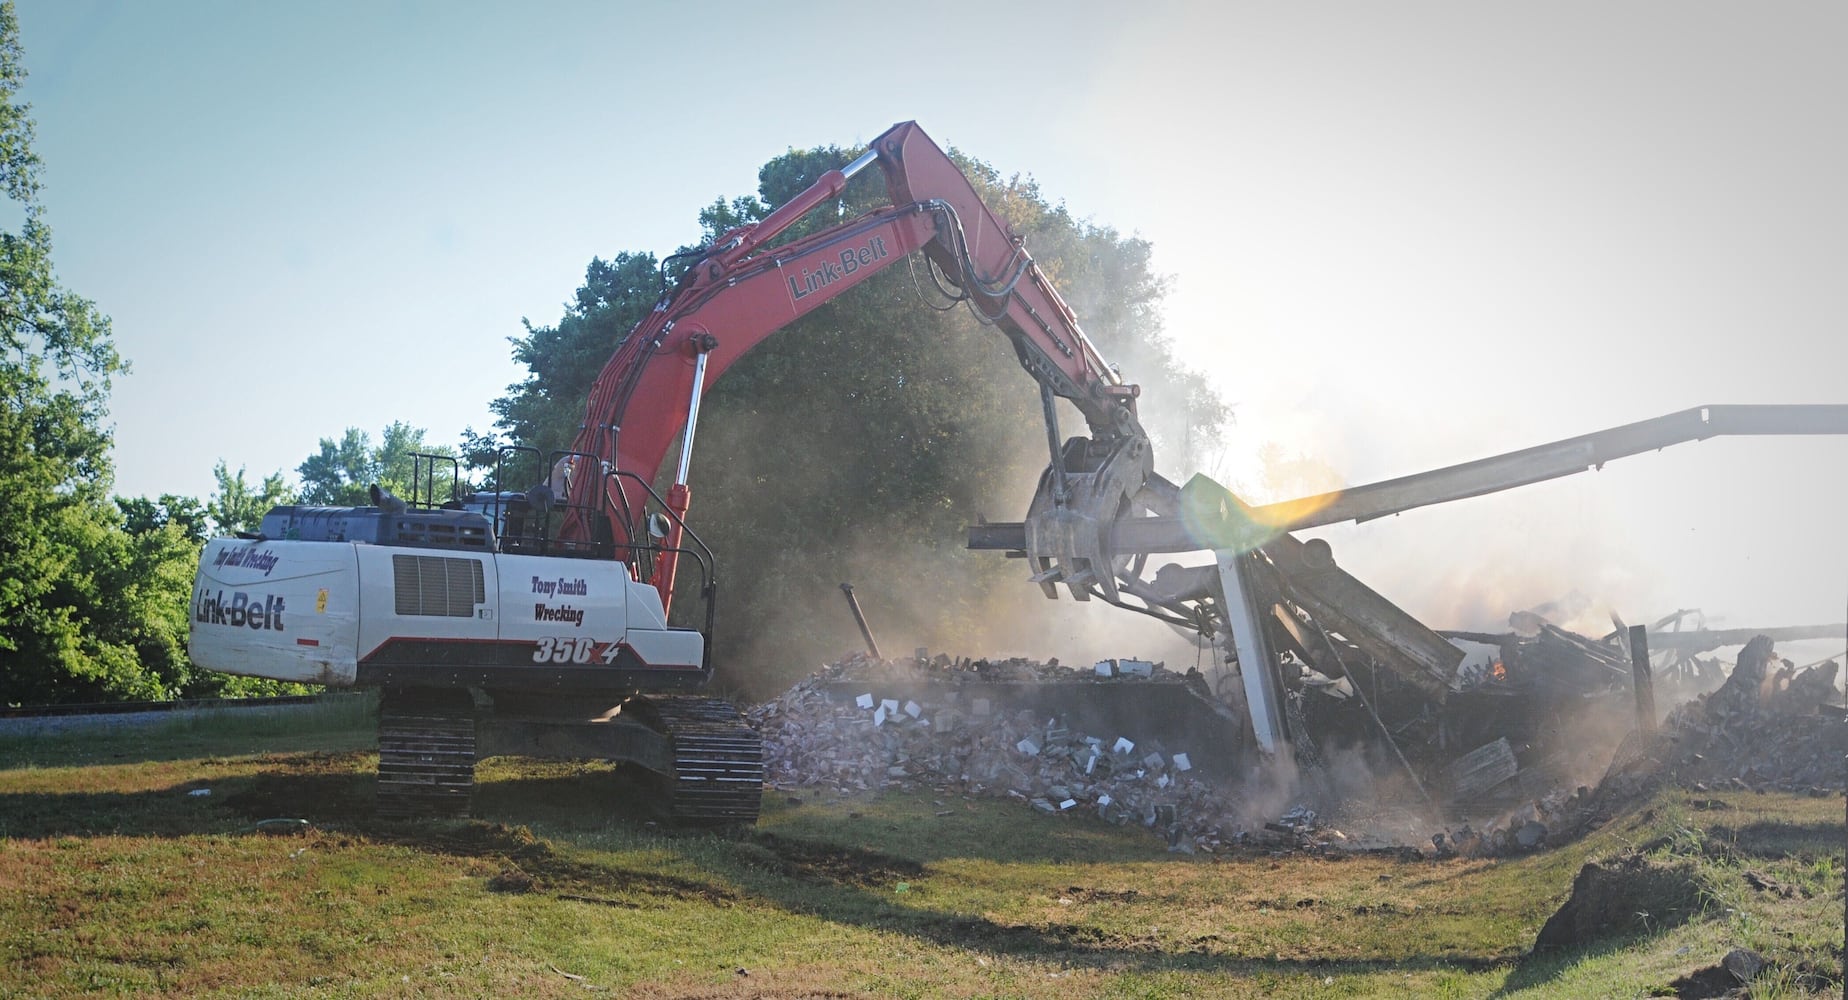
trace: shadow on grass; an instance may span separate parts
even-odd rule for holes
[[[1500,988],[1490,995],[1490,1000],[1512,996],[1522,991],[1542,987],[1560,978],[1566,971],[1583,962],[1616,954],[1649,940],[1653,935],[1645,933],[1615,934],[1585,945],[1534,952],[1523,958],[1508,975]]]
[[[367,755],[358,752],[332,753],[314,752],[280,755],[257,765],[287,768],[287,773],[207,775],[160,788],[132,792],[90,791],[0,793],[0,835],[17,838],[111,835],[165,837],[231,832],[253,824],[229,821],[227,810],[253,820],[276,817],[299,817],[318,823],[344,823],[371,813],[372,773],[355,771]]]
[[[1358,974],[1374,972],[1483,971],[1504,963],[1495,959],[1464,956],[1404,956],[1387,959],[1266,959],[1225,953],[1225,936],[1210,932],[1186,941],[1162,940],[1143,923],[1117,928],[1070,922],[1007,923],[979,915],[900,905],[899,885],[930,878],[930,869],[917,861],[850,846],[794,840],[760,832],[743,841],[737,859],[748,863],[726,872],[743,895],[794,913],[885,934],[902,934],[936,946],[957,948],[980,954],[1056,962],[1060,965],[1143,972],[1200,972],[1237,975]],[[929,892],[928,883],[911,890]]]
[[[1844,835],[1844,823],[1838,821],[1802,823],[1756,822],[1737,827],[1713,826],[1706,832],[1709,840],[1722,844],[1733,854],[1759,859],[1812,858],[1825,855],[1839,855]]]
[[[390,845],[442,856],[485,860],[490,868],[489,891],[548,894],[558,899],[633,909],[676,903],[717,907],[755,905],[969,951],[1113,969],[1264,974],[1453,970],[1480,971],[1500,964],[1493,958],[1413,955],[1386,960],[1271,960],[1225,954],[1225,938],[1211,932],[1189,941],[1164,940],[1139,930],[1062,922],[1005,923],[987,917],[913,905],[921,896],[896,894],[898,883],[929,883],[931,861],[976,857],[1002,864],[1161,861],[1171,857],[1092,823],[996,818],[1013,803],[984,803],[936,824],[929,799],[867,804],[867,811],[818,836],[828,817],[803,816],[794,833],[763,829],[680,834],[646,825],[657,816],[648,781],[621,768],[482,781],[477,790],[474,821],[385,822],[374,815],[375,777],[363,753],[279,756],[270,770],[135,792],[0,793],[0,835],[21,838],[115,835],[163,837],[255,832],[258,820],[302,818],[337,843]],[[568,844],[578,833],[631,826],[638,843],[667,846],[704,871],[690,875],[636,869],[597,859],[596,850],[562,852],[521,824],[538,824]],[[213,789],[211,797],[188,794],[204,786]]]

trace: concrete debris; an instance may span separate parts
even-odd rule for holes
[[[1245,803],[1229,786],[1202,772],[1200,754],[1145,736],[1135,741],[1115,732],[1085,733],[1065,719],[1028,708],[1005,710],[953,683],[970,677],[1147,685],[1183,683],[1184,678],[1148,661],[1118,660],[1112,681],[1101,681],[1101,671],[1079,671],[1031,661],[884,661],[857,654],[822,669],[773,700],[751,708],[746,717],[764,736],[768,784],[780,791],[844,797],[897,788],[1015,799],[1047,815],[1089,815],[1117,825],[1140,824],[1168,839],[1173,849],[1208,852],[1251,840],[1238,818]],[[1291,827],[1291,836],[1313,840],[1313,812]],[[921,694],[919,681],[939,682]]]
[[[1499,640],[1501,658],[1438,704],[1383,672],[1359,673],[1349,661],[1350,677],[1371,693],[1367,702],[1302,692],[1297,760],[1309,779],[1292,787],[1252,783],[1257,761],[1240,713],[1214,698],[1196,673],[1178,674],[1145,660],[1117,659],[1078,669],[1028,660],[921,659],[886,661],[858,654],[825,667],[746,716],[764,736],[768,784],[807,797],[852,797],[890,788],[1012,799],[1047,816],[1078,816],[1146,827],[1180,853],[1239,849],[1390,853],[1400,856],[1493,857],[1542,849],[1575,838],[1616,813],[1622,804],[1668,780],[1696,790],[1769,789],[1821,795],[1843,791],[1848,728],[1833,660],[1801,670],[1776,657],[1768,636],[1747,643],[1730,674],[1702,671],[1707,691],[1669,710],[1654,733],[1637,731],[1623,658],[1598,642],[1538,621],[1527,635],[1459,635],[1472,641]],[[1357,735],[1374,743],[1365,774],[1414,770],[1439,794],[1423,813],[1389,803],[1349,768],[1344,791],[1331,784],[1316,744],[1356,759],[1367,747],[1332,737]],[[1379,751],[1379,733],[1388,733],[1401,755],[1395,762]],[[1300,795],[1309,802],[1275,815],[1277,798]],[[1582,735],[1631,732],[1612,754],[1608,738]],[[1560,728],[1557,719],[1577,717],[1581,728]],[[1595,787],[1576,782],[1601,771]],[[1129,687],[1137,697],[1111,697]]]
[[[1680,706],[1670,713],[1663,727],[1671,742],[1657,752],[1677,780],[1696,791],[1725,786],[1815,794],[1838,793],[1845,788],[1842,760],[1848,753],[1848,715],[1835,700],[1832,686],[1825,701],[1804,685],[1765,684],[1780,671],[1767,643],[1762,647],[1749,646],[1740,654],[1740,664],[1720,689]],[[1817,669],[1831,680],[1838,668],[1832,661]]]

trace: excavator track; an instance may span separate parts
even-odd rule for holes
[[[424,692],[387,691],[382,694],[380,707],[377,812],[381,818],[457,818],[469,815],[477,749],[473,706],[464,693],[443,692],[444,697]]]
[[[754,824],[759,814],[765,772],[762,737],[747,725],[738,709],[724,700],[687,697],[650,697],[650,702],[673,746],[673,772],[670,776],[672,817],[677,823],[707,825]]]

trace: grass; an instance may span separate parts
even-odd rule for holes
[[[1757,996],[1839,995],[1842,929],[1842,800],[1775,795],[1663,793],[1574,845],[1506,861],[1171,855],[1146,832],[951,795],[907,794],[841,801],[771,794],[754,832],[673,833],[650,824],[636,779],[624,770],[497,758],[481,765],[476,821],[391,825],[371,818],[370,711],[347,702],[255,725],[240,717],[0,743],[0,995],[409,996],[442,995],[635,996],[1570,997],[1672,995],[1671,983],[1743,945],[1772,959]],[[1529,956],[1538,928],[1563,901],[1586,860],[1627,855],[1691,868],[1704,904],[1695,918],[1677,923],[1639,918],[1575,949]],[[307,829],[273,836],[271,818],[307,818]]]

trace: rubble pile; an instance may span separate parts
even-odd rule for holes
[[[1424,708],[1411,722],[1429,721],[1427,739],[1406,739],[1413,763],[1438,794],[1425,803],[1380,801],[1351,787],[1337,792],[1309,749],[1309,769],[1289,778],[1261,771],[1245,747],[1250,739],[1240,712],[1213,698],[1197,672],[1175,673],[1148,661],[1112,659],[1085,670],[1025,659],[877,659],[857,654],[822,668],[777,698],[748,710],[747,719],[764,736],[767,784],[790,793],[851,797],[890,788],[1013,799],[1042,813],[1140,825],[1166,837],[1171,851],[1212,852],[1243,846],[1328,852],[1383,851],[1438,857],[1495,857],[1535,850],[1575,838],[1665,780],[1699,791],[1738,788],[1820,794],[1845,788],[1848,720],[1836,686],[1836,662],[1800,670],[1775,657],[1765,635],[1748,644],[1722,685],[1673,709],[1654,734],[1633,730],[1610,758],[1571,729],[1550,732],[1562,712],[1621,727],[1635,712],[1612,657],[1587,653],[1591,641],[1554,629],[1504,651],[1505,674],[1458,693],[1436,713]],[[1605,777],[1593,787],[1573,782],[1589,752]],[[1144,717],[1094,708],[1146,702]],[[1291,808],[1297,776],[1312,803]],[[1333,715],[1310,719],[1311,733],[1342,720]],[[1375,833],[1349,836],[1330,822]],[[1440,807],[1449,826],[1432,823]]]
[[[1760,635],[1742,650],[1732,673],[1718,689],[1674,709],[1664,726],[1676,745],[1673,757],[1678,780],[1699,790],[1720,785],[1745,788],[1819,794],[1848,788],[1843,761],[1848,752],[1848,717],[1837,700],[1834,683],[1840,667],[1832,661],[1800,671],[1773,655],[1770,639]]]
[[[1102,697],[1108,685],[1189,684],[1190,678],[1142,660],[1105,661],[1089,672],[1025,659],[880,661],[858,654],[823,668],[776,699],[751,708],[746,717],[764,736],[768,784],[784,791],[806,790],[848,796],[880,789],[901,788],[1015,799],[1043,813],[1095,816],[1119,825],[1140,824],[1166,836],[1171,849],[1182,852],[1213,851],[1234,843],[1279,843],[1342,836],[1317,826],[1314,813],[1303,809],[1270,828],[1247,829],[1241,822],[1241,798],[1221,783],[1202,774],[1188,748],[1111,733],[1087,733],[1070,728],[1059,716],[996,704],[990,680],[1096,685]],[[917,694],[923,681],[929,694]]]

